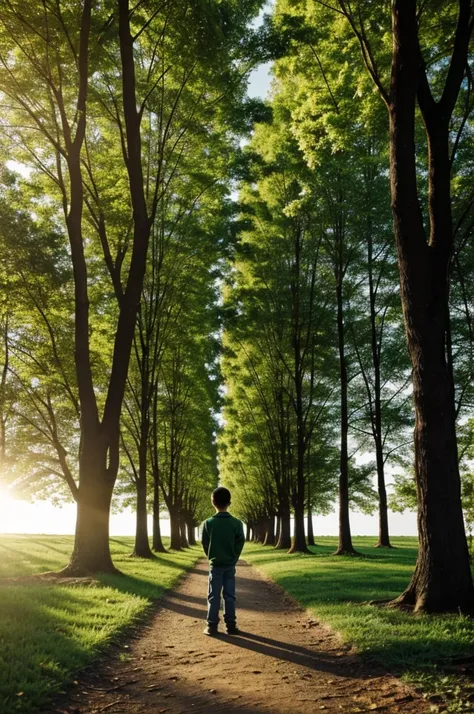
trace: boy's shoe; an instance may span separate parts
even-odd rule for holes
[[[226,627],[226,631],[228,635],[239,635],[242,633],[236,625],[227,625]]]
[[[210,636],[214,636],[218,634],[218,625],[214,623],[208,623],[206,627],[203,631],[204,634]]]

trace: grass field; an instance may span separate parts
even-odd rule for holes
[[[18,536],[0,535],[0,713],[15,714],[30,712],[47,702],[50,696],[72,681],[80,669],[92,661],[98,652],[126,628],[136,622],[163,592],[174,585],[181,574],[195,563],[201,552],[197,547],[183,552],[160,555],[153,561],[145,561],[129,557],[133,544],[133,538],[113,538],[111,543],[114,562],[125,576],[99,576],[99,582],[86,585],[66,586],[28,582],[2,584],[2,578],[19,577],[59,569],[67,564],[74,540],[70,536]]]
[[[403,674],[433,696],[434,703],[438,695],[443,699],[439,711],[474,712],[474,689],[471,682],[461,676],[445,673],[443,665],[454,658],[471,657],[474,653],[474,620],[463,616],[436,616],[416,615],[366,604],[371,600],[393,598],[402,592],[408,583],[416,561],[417,543],[416,538],[392,538],[393,550],[373,549],[377,538],[359,537],[354,539],[355,548],[365,557],[360,558],[331,556],[337,545],[337,538],[316,538],[318,545],[312,549],[314,555],[290,555],[266,547],[246,544],[243,557],[279,584],[320,620],[329,624],[360,651],[395,672]],[[438,711],[438,704],[433,704],[433,711]]]
[[[130,558],[133,538],[112,538],[113,560],[125,576],[101,576],[98,582],[87,585],[64,586],[34,582],[5,582],[5,578],[20,577],[58,569],[66,564],[72,547],[72,536],[0,536],[0,714],[26,714],[45,704],[50,696],[72,682],[80,669],[90,663],[102,649],[128,627],[137,621],[163,592],[174,584],[182,573],[194,564],[201,553],[199,546],[184,552],[161,555],[151,562]],[[243,557],[277,582],[321,621],[329,624],[361,652],[396,673],[403,674],[429,694],[439,695],[440,701],[433,699],[433,712],[474,712],[474,689],[471,681],[457,673],[445,673],[444,664],[453,658],[472,656],[474,652],[474,620],[459,616],[418,616],[368,605],[367,601],[396,597],[408,584],[416,559],[416,538],[393,538],[394,550],[374,550],[375,538],[363,537],[353,539],[363,558],[333,557],[336,538],[318,538],[313,556],[291,555],[260,546],[246,544]]]

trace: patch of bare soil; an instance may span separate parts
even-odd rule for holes
[[[58,572],[50,571],[52,572],[39,573],[30,575],[7,577],[0,578],[0,587],[19,585],[56,585],[73,586],[78,585],[82,586],[86,585],[95,586],[100,582],[92,577],[79,577],[65,576]]]
[[[375,668],[348,647],[341,644],[336,634],[315,620],[273,583],[265,579],[252,567],[241,561],[237,569],[237,603],[238,625],[243,631],[239,637],[222,634],[215,638],[204,636],[207,587],[207,564],[202,562],[172,591],[164,597],[150,624],[142,629],[140,636],[117,648],[96,669],[79,680],[73,690],[48,709],[47,713],[76,714],[187,714],[194,712],[203,714],[310,714],[317,712],[353,714],[365,712],[381,712],[385,714],[421,714],[428,711],[428,704],[408,687],[380,668]]]

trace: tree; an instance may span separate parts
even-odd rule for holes
[[[370,450],[375,447],[380,504],[381,539],[388,543],[387,509],[382,439],[388,434],[381,418],[381,337],[384,331],[386,310],[390,308],[392,323],[396,310],[394,301],[396,290],[380,281],[394,261],[387,230],[388,189],[386,150],[382,149],[385,136],[381,113],[360,99],[361,91],[359,86],[355,98],[351,60],[341,62],[340,52],[331,41],[331,28],[326,16],[314,14],[317,8],[281,1],[274,22],[281,32],[293,34],[285,56],[276,62],[274,94],[288,111],[289,130],[298,142],[303,158],[310,170],[307,178],[315,211],[324,227],[324,249],[330,268],[323,278],[325,285],[334,285],[337,346],[339,367],[340,419],[340,540],[338,553],[353,552],[349,520],[349,483],[350,441]],[[372,431],[374,447],[364,438],[367,426]],[[361,346],[366,339],[373,344],[369,354]],[[349,42],[345,47],[344,55],[355,53]],[[370,296],[367,302],[366,287],[368,282]],[[365,327],[368,315],[371,324]]]
[[[155,420],[151,413],[159,401],[161,363],[173,342],[180,340],[180,330],[185,328],[182,313],[184,309],[193,310],[195,306],[186,302],[196,273],[200,275],[204,295],[208,295],[207,282],[212,283],[216,278],[213,268],[219,262],[218,245],[221,230],[225,235],[226,209],[224,195],[227,190],[225,182],[232,164],[222,157],[232,156],[234,140],[220,118],[213,116],[208,110],[217,97],[209,88],[207,101],[201,101],[201,85],[194,86],[187,77],[181,88],[180,106],[176,105],[175,87],[162,89],[161,103],[154,110],[161,124],[170,123],[170,141],[159,140],[156,146],[153,132],[147,133],[147,153],[149,163],[163,164],[163,185],[156,219],[153,225],[147,269],[138,316],[131,367],[125,401],[126,417],[123,421],[122,437],[137,495],[137,527],[134,554],[143,557],[151,557],[147,529],[147,493],[151,456],[158,446],[151,429]],[[158,530],[161,486],[158,457],[154,457],[153,477],[155,524],[154,540],[157,550],[163,549]],[[147,192],[152,193],[154,183],[149,175]],[[205,317],[196,327],[206,329]],[[211,306],[202,305],[196,309],[206,312]],[[166,112],[174,110],[174,116],[167,119]],[[180,135],[180,145],[176,146],[175,135]],[[203,131],[203,123],[208,124],[208,131]]]
[[[468,611],[473,609],[474,594],[461,506],[461,493],[456,439],[453,376],[448,357],[449,325],[449,268],[454,246],[450,176],[454,154],[450,148],[451,121],[466,71],[470,42],[474,26],[471,3],[467,0],[451,3],[444,16],[443,29],[449,28],[449,42],[442,61],[434,58],[433,42],[427,49],[423,36],[428,11],[426,4],[417,9],[415,4],[394,0],[392,7],[392,30],[393,46],[389,87],[386,80],[387,70],[375,54],[374,45],[379,49],[380,40],[369,36],[367,28],[367,9],[359,2],[356,10],[346,2],[338,2],[339,12],[348,20],[360,44],[365,64],[387,107],[390,124],[390,156],[392,203],[399,264],[402,301],[410,356],[412,362],[415,412],[415,470],[418,499],[419,555],[412,581],[396,603],[414,605],[415,611]],[[416,110],[417,101],[423,119],[429,151],[428,170],[429,193],[426,208],[430,235],[426,234],[417,179],[415,132],[418,120]],[[449,538],[445,538],[445,529],[439,528],[441,522],[449,529]]]
[[[45,7],[36,11],[30,5],[26,14],[16,5],[10,3],[5,8],[0,19],[16,50],[16,63],[2,55],[2,89],[16,105],[30,131],[38,130],[57,158],[57,173],[51,176],[62,194],[65,220],[69,239],[74,279],[75,301],[75,361],[81,413],[81,447],[79,462],[78,514],[74,549],[68,571],[77,574],[99,570],[114,571],[109,549],[108,528],[110,501],[118,463],[118,424],[136,311],[138,303],[147,244],[147,232],[143,239],[137,230],[128,284],[117,325],[115,356],[103,418],[100,418],[93,380],[90,350],[89,326],[90,322],[87,261],[84,249],[83,225],[84,195],[81,156],[86,133],[92,3],[85,0],[80,17],[68,11],[65,16],[60,7],[57,14]],[[127,2],[120,5],[123,58],[124,95],[128,97],[127,139],[132,145],[137,139],[137,118]],[[33,93],[25,83],[20,57],[26,62],[37,83],[37,91]],[[63,82],[63,62],[75,69],[67,91]],[[40,111],[43,99],[50,108]],[[57,47],[54,57],[50,51],[52,44]]]
[[[94,6],[86,0],[81,8],[66,3],[53,6],[10,2],[0,12],[3,48],[0,77],[0,87],[10,101],[9,122],[12,143],[19,147],[17,157],[34,165],[50,181],[50,197],[61,207],[67,232],[74,280],[75,362],[81,417],[78,504],[75,545],[68,572],[78,574],[99,570],[114,571],[107,540],[110,502],[119,463],[120,416],[151,231],[169,173],[177,170],[184,147],[180,130],[173,124],[187,81],[194,80],[194,105],[198,107],[208,87],[240,74],[236,58],[232,74],[230,52],[249,15],[255,11],[255,3],[249,2],[243,7],[194,6],[189,19],[187,3],[163,3],[159,12],[149,11],[141,2],[132,8],[126,0],[120,0],[117,8],[105,2]],[[94,312],[90,296],[100,283],[91,280],[100,256],[111,280],[102,297],[110,318],[110,369],[98,376],[91,354],[91,335]],[[169,165],[163,171],[165,156],[161,151],[156,162],[148,162],[143,150],[145,130],[173,148]],[[174,98],[159,121],[153,109],[158,104],[169,74]],[[182,117],[185,124],[193,121],[193,110]],[[145,177],[153,181],[153,191],[146,191]],[[121,157],[119,163],[106,163],[105,157]],[[208,128],[210,107],[200,127]],[[161,42],[166,41],[166,51],[156,54]],[[120,205],[109,198],[116,195],[118,185]],[[113,293],[115,306],[108,298]]]
[[[390,547],[388,516],[388,504],[385,472],[386,464],[398,456],[399,450],[412,441],[406,431],[411,424],[408,361],[403,337],[401,308],[396,277],[396,257],[386,210],[389,196],[384,173],[385,155],[370,140],[362,172],[363,199],[359,219],[359,226],[367,249],[356,269],[363,288],[356,291],[352,298],[352,312],[355,316],[351,323],[349,338],[352,343],[360,372],[354,385],[360,388],[361,394],[356,398],[350,421],[354,437],[362,450],[375,450],[377,486],[379,497],[379,537],[376,547]]]
[[[251,146],[253,153],[253,174],[242,190],[242,222],[235,264],[236,270],[231,276],[231,294],[234,301],[234,321],[229,323],[229,362],[225,370],[228,380],[237,384],[231,391],[230,409],[224,415],[229,421],[229,439],[226,444],[226,479],[231,479],[234,468],[251,480],[253,492],[246,491],[254,512],[249,514],[257,538],[267,543],[275,541],[274,522],[277,515],[278,529],[277,547],[288,547],[290,538],[290,508],[294,512],[295,528],[291,552],[307,552],[304,523],[309,473],[310,449],[317,450],[322,443],[314,435],[324,422],[327,404],[332,390],[329,381],[331,347],[326,332],[330,314],[327,297],[316,289],[323,272],[321,265],[321,249],[323,238],[316,212],[312,209],[305,166],[295,145],[285,126],[286,109],[275,102],[273,123],[259,126]],[[236,426],[241,420],[244,428]]]
[[[0,216],[2,251],[3,292],[5,307],[2,336],[5,349],[2,374],[2,452],[4,456],[4,471],[8,473],[16,493],[43,498],[51,497],[56,501],[75,499],[77,495],[77,465],[79,408],[74,366],[69,349],[72,306],[70,291],[72,278],[62,234],[55,229],[47,210],[41,207],[35,220],[21,208],[20,184],[15,176],[7,171],[4,176]]]

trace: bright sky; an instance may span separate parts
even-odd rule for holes
[[[0,533],[57,534],[73,534],[75,523],[75,504],[68,504],[60,508],[43,501],[30,502],[15,500],[9,497],[5,489],[0,489]],[[271,65],[267,63],[260,66],[250,74],[248,93],[250,97],[265,97],[270,86],[271,79],[270,72]],[[401,514],[389,513],[391,535],[417,535],[416,516],[413,512]],[[378,524],[376,515],[369,516],[354,511],[351,516],[352,535],[377,535]],[[131,509],[127,509],[123,513],[111,515],[110,531],[112,535],[134,535],[135,517]],[[315,535],[337,535],[338,531],[337,513],[335,512],[327,516],[318,516],[314,518]],[[168,521],[163,521],[163,535],[169,535]],[[151,517],[149,525],[151,533]]]
[[[67,504],[61,508],[53,506],[49,502],[41,501],[31,503],[24,501],[14,500],[7,495],[5,490],[0,490],[0,533],[54,534],[61,535],[73,534],[75,523],[75,504]],[[134,535],[135,517],[130,508],[122,513],[111,515],[110,530],[112,536],[121,535]],[[400,535],[416,535],[416,519],[414,514],[390,514],[390,531],[393,536]],[[353,512],[351,516],[352,535],[377,535],[377,517]],[[327,535],[337,535],[337,513],[326,516],[318,516],[314,518],[314,528],[316,536]],[[162,519],[162,535],[169,535],[169,521]],[[152,525],[150,517],[149,522],[150,533]]]

